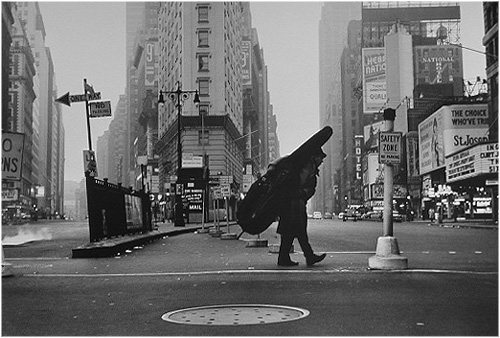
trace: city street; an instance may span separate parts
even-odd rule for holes
[[[24,227],[53,238],[27,243],[21,246],[6,245],[17,230],[15,226],[3,226],[4,256],[14,276],[3,278],[2,321],[2,335],[126,335],[141,336],[172,335],[176,336],[221,335],[335,335],[340,336],[363,335],[377,336],[390,335],[498,335],[498,233],[495,226],[491,229],[429,225],[425,222],[394,223],[394,232],[403,255],[408,258],[409,269],[404,271],[368,271],[368,257],[374,254],[377,238],[382,232],[382,222],[345,222],[334,220],[309,220],[310,241],[316,251],[328,253],[325,261],[313,267],[307,267],[297,244],[292,259],[301,263],[295,268],[281,268],[276,265],[277,255],[269,252],[267,247],[247,247],[245,241],[256,237],[244,234],[240,240],[222,240],[205,234],[191,233],[161,239],[110,258],[71,259],[71,248],[88,242],[88,230],[85,223],[56,221],[33,223]],[[230,306],[244,304],[295,307],[308,311],[308,315],[298,320],[250,325],[208,325],[180,324],[163,320],[162,316],[171,311],[210,305]],[[260,236],[271,244],[278,244],[274,225]],[[239,233],[239,226],[232,225],[230,231]],[[174,227],[160,224],[160,228]]]

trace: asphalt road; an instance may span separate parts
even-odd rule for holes
[[[498,336],[498,230],[429,226],[425,223],[396,223],[393,229],[403,255],[408,258],[409,269],[404,271],[368,271],[368,257],[374,254],[377,238],[382,234],[382,224],[377,222],[343,222],[336,220],[310,221],[310,240],[315,251],[328,253],[325,261],[312,268],[306,267],[298,245],[292,258],[301,263],[295,268],[280,268],[276,266],[277,255],[269,252],[268,248],[248,248],[244,240],[256,237],[244,235],[241,240],[223,240],[203,234],[186,234],[162,239],[111,258],[87,259],[70,259],[71,248],[89,241],[85,224],[63,223],[29,225],[39,233],[51,234],[52,239],[39,240],[17,247],[4,245],[4,254],[15,276],[2,278],[2,335],[57,336],[83,335],[144,336],[256,336],[260,335],[317,336],[391,335],[406,336],[438,335],[461,336]],[[212,305],[228,306],[233,304],[259,304],[297,307],[308,311],[310,315],[294,321],[248,325],[194,325],[173,323],[162,320],[162,315],[175,310]],[[278,244],[274,225],[261,236],[273,244]],[[3,226],[3,236],[13,236],[19,229]],[[235,225],[230,231],[239,232]]]

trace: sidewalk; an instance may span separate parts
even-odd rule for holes
[[[214,223],[206,223],[203,225],[200,223],[191,223],[184,226],[176,226],[170,222],[160,223],[153,223],[153,227],[157,229],[143,234],[135,234],[116,237],[102,240],[98,242],[92,242],[72,249],[72,258],[85,258],[108,257],[113,256],[117,253],[146,243],[160,239],[166,236],[174,236],[187,233],[192,233],[203,228],[208,229],[213,227]],[[220,222],[220,228],[224,230],[227,227],[225,222]],[[236,221],[231,221],[229,225],[236,225]]]
[[[463,219],[455,221],[452,219],[443,219],[442,223],[438,223],[434,220],[415,220],[409,223],[415,222],[416,223],[423,223],[432,225],[437,226],[445,227],[466,228],[475,228],[490,229],[494,229],[498,230],[498,222],[491,219]]]

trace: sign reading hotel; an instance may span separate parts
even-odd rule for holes
[[[386,75],[386,65],[385,48],[362,48],[362,55],[363,77],[363,105],[365,114],[372,113],[377,113],[381,111],[385,105],[387,100]]]
[[[447,183],[456,181],[484,174],[489,174],[498,175],[499,159],[499,143],[486,143],[474,146],[460,152],[447,159],[446,174]]]
[[[430,46],[418,46],[414,47],[416,84],[452,83],[457,79],[463,78],[463,71],[461,67],[462,52],[460,47],[449,45],[434,45]]]

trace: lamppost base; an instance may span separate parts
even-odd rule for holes
[[[400,270],[408,268],[408,262],[407,258],[400,255],[398,244],[396,238],[391,236],[385,236],[383,237],[379,237],[377,243],[376,255],[369,257],[369,261],[368,261],[370,269],[387,270]]]

